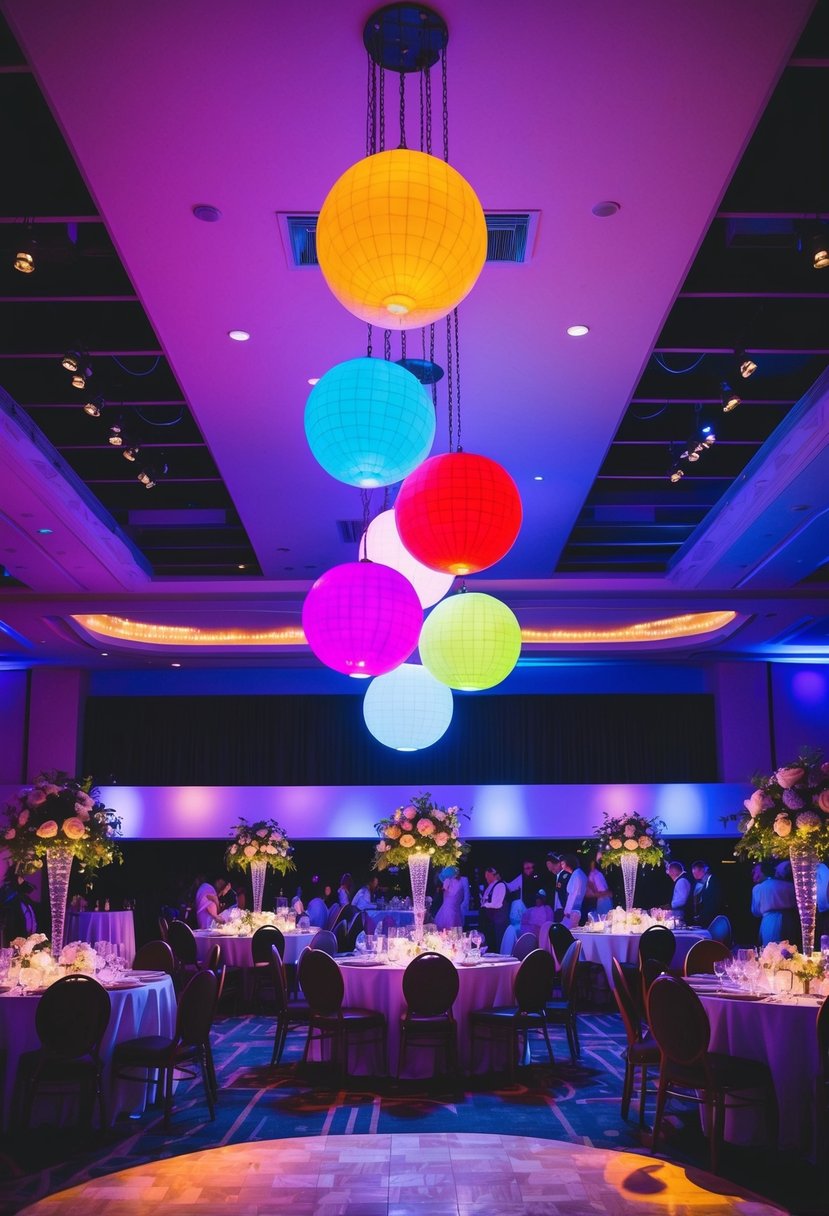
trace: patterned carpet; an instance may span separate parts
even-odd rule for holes
[[[332,1088],[330,1071],[323,1065],[297,1070],[305,1031],[291,1031],[281,1067],[271,1070],[272,1020],[255,1016],[222,1018],[214,1026],[213,1045],[221,1090],[216,1122],[209,1122],[200,1084],[190,1082],[178,1088],[171,1134],[164,1135],[158,1111],[150,1110],[139,1121],[122,1120],[105,1133],[41,1127],[24,1136],[13,1130],[0,1150],[0,1214],[13,1213],[53,1192],[138,1164],[221,1146],[294,1137],[449,1133],[462,1132],[534,1137],[592,1147],[648,1152],[648,1141],[634,1120],[623,1122],[620,1116],[622,1030],[616,1014],[594,1013],[580,1016],[582,1054],[578,1065],[571,1066],[563,1033],[552,1034],[557,1064],[549,1066],[542,1046],[533,1045],[533,1066],[520,1070],[515,1084],[498,1077],[469,1080],[463,1094],[453,1094],[438,1082],[395,1082],[367,1079],[344,1089]],[[795,1213],[815,1216],[828,1210],[824,1180],[818,1170],[768,1150],[741,1150],[727,1145],[721,1164],[723,1176]],[[695,1110],[686,1117],[671,1116],[663,1156],[704,1170],[708,1156]]]

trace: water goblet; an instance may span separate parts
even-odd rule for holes
[[[728,974],[728,959],[719,959],[714,962],[713,967],[714,975],[719,981],[721,988],[724,987]]]

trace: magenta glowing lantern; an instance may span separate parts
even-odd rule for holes
[[[310,588],[303,605],[302,624],[310,648],[320,661],[330,668],[358,678],[381,675],[396,668],[410,656],[417,645],[423,615],[418,595],[407,579],[397,571],[378,563],[363,561],[341,564],[324,573]]]

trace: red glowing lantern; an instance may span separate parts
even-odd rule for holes
[[[427,459],[403,481],[395,506],[395,516],[400,537],[409,553],[430,568],[461,576],[485,569],[496,563],[511,549],[520,529],[523,514],[520,496],[514,481],[502,466],[485,456],[459,451]]]

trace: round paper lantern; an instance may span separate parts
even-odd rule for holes
[[[422,626],[419,647],[423,665],[440,681],[457,690],[476,691],[496,686],[512,671],[519,657],[521,646],[521,631],[516,617],[508,607],[496,598],[482,593],[460,593],[436,605]]]
[[[366,691],[363,703],[364,720],[371,734],[383,745],[402,751],[414,751],[429,747],[444,735],[451,722],[453,714],[453,697],[450,688],[438,681],[421,665],[403,664],[394,670],[373,680]]]
[[[374,358],[357,358],[335,366],[322,376],[309,395],[305,411],[305,429],[310,448],[316,459],[331,476],[350,485],[361,487],[385,486],[402,480],[423,461],[432,446],[436,425],[433,404],[414,375],[397,364]]]
[[[350,676],[363,677],[385,674],[410,656],[416,645],[422,621],[422,610],[416,593],[410,583],[398,572],[380,564],[369,562],[352,562],[333,567],[314,582],[303,603],[302,624],[310,648],[325,665]]]
[[[399,537],[393,508],[377,515],[371,522],[361,541],[360,556],[391,567],[404,575],[415,589],[423,608],[427,608],[438,602],[450,589],[454,580],[454,575],[436,571],[422,564],[407,551]]]
[[[486,259],[487,236],[484,212],[472,188],[458,172],[439,158],[417,151],[396,148],[369,156],[348,169],[333,186],[323,204],[316,228],[317,253],[322,272],[334,296],[347,310],[363,320],[386,329],[409,329],[431,324],[447,314],[470,292]]]
[[[395,504],[396,523],[403,545],[417,559],[431,568],[462,576],[488,568],[502,558],[512,546],[520,529],[522,518],[521,499],[515,482],[502,466],[485,456],[459,451],[428,458],[404,480]]]

